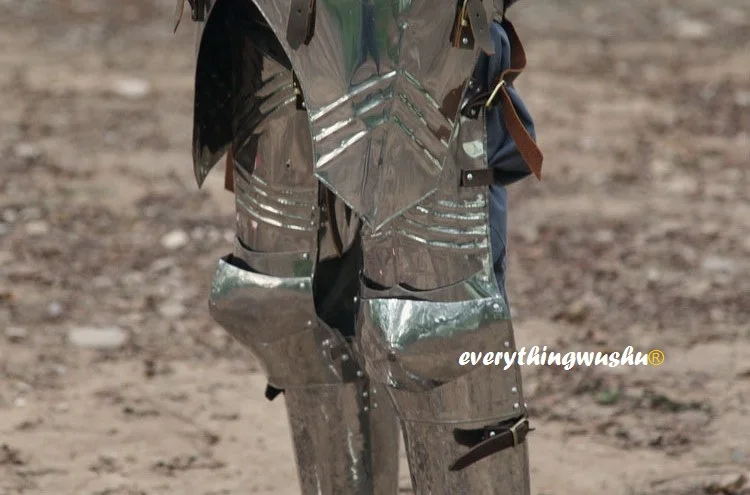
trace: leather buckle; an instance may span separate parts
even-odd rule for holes
[[[505,86],[506,82],[504,79],[500,79],[500,80],[495,87],[492,92],[485,104],[486,108],[490,108],[493,104],[497,96],[501,89]]]
[[[177,0],[175,10],[173,16],[173,30],[176,32],[181,22],[184,12],[186,2],[190,5],[192,20],[196,22],[204,22],[206,19],[206,15],[211,6],[210,0]]]
[[[509,429],[512,435],[513,441],[513,448],[517,447],[519,444],[518,432],[516,431],[525,423],[528,427],[529,421],[528,423],[528,418],[524,416],[523,418],[522,418],[512,426]]]

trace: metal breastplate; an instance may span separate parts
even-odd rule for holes
[[[376,230],[436,191],[439,185],[444,164],[456,135],[454,128],[467,77],[471,74],[481,46],[487,48],[477,29],[486,31],[488,21],[503,3],[477,0],[403,0],[395,1],[373,0],[253,0],[259,12],[281,43],[291,62],[307,113],[312,137],[315,176],[345,202]],[[469,39],[472,33],[456,29],[458,19],[471,24],[477,40]],[[300,15],[306,30],[302,36],[292,29]]]

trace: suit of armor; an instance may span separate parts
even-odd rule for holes
[[[302,494],[394,494],[398,492],[398,432],[402,430],[414,489],[419,494],[530,494],[526,435],[529,429],[518,367],[461,366],[457,360],[463,351],[515,350],[515,343],[504,286],[505,186],[541,168],[541,154],[534,145],[532,121],[512,84],[526,62],[503,0],[193,0],[194,19],[200,21],[194,133],[194,164],[199,184],[222,154],[228,152],[228,187],[236,194],[237,236],[234,251],[218,262],[209,305],[213,318],[254,353],[267,375],[269,400],[283,393],[290,422]]]

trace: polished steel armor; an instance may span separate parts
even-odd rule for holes
[[[477,96],[491,92],[474,76],[483,56],[498,48],[489,28],[511,2],[499,0],[224,0],[209,2],[193,1],[193,11],[200,2],[208,17],[201,25],[196,89],[194,147],[195,172],[200,184],[220,156],[229,149],[237,212],[237,237],[234,252],[219,262],[210,299],[211,316],[257,356],[269,381],[268,398],[284,392],[303,494],[395,494],[398,489],[397,419],[401,422],[414,489],[419,494],[472,494],[529,495],[526,413],[519,369],[461,366],[457,359],[464,350],[515,350],[510,311],[494,276],[490,240],[488,183],[473,179],[488,170],[488,143],[485,116],[502,80],[484,105],[475,106]]]

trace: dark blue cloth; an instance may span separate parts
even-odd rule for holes
[[[488,155],[488,164],[492,168],[505,172],[516,180],[528,176],[531,172],[520,154],[514,141],[504,125],[500,109],[495,107],[488,110],[486,116]],[[490,187],[490,204],[489,213],[491,232],[491,240],[494,271],[500,289],[507,302],[507,296],[505,290],[505,277],[507,233],[507,191],[504,186],[494,185]],[[510,67],[510,40],[499,22],[492,22],[491,32],[496,54],[479,62],[486,62],[487,87],[492,89],[502,72]],[[515,88],[508,86],[507,88],[516,110],[522,122],[532,137],[536,138],[533,120],[529,112]]]

